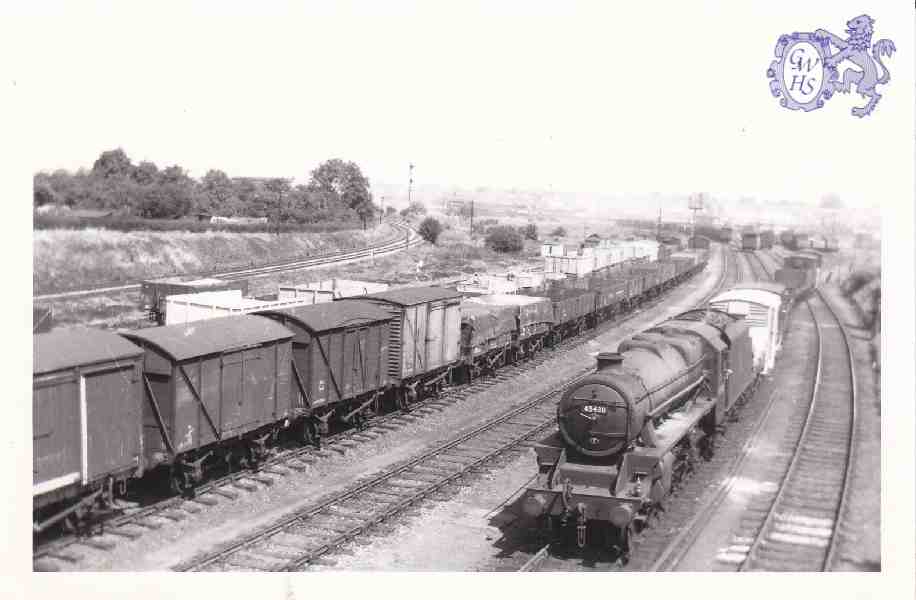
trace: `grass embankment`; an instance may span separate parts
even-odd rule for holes
[[[396,237],[397,231],[386,223],[366,231],[357,230],[329,233],[286,233],[278,235],[266,233],[188,232],[123,232],[99,229],[71,230],[42,230],[33,232],[33,285],[35,294],[50,293],[90,287],[125,284],[148,278],[191,273],[199,273],[297,258],[329,251],[359,247]]]
[[[250,294],[255,295],[276,293],[278,284],[300,284],[335,277],[402,284],[427,285],[443,278],[461,277],[475,272],[498,271],[515,266],[542,266],[538,244],[528,242],[524,251],[513,255],[498,254],[490,250],[470,244],[467,236],[447,230],[441,237],[437,247],[427,244],[384,257],[325,268],[272,274],[250,279]],[[135,290],[102,295],[74,298],[54,303],[55,327],[62,328],[82,325],[133,328],[149,325],[139,307],[139,294]],[[418,277],[417,266],[422,262]]]
[[[369,281],[383,281],[393,285],[415,284],[424,285],[434,284],[443,279],[462,278],[474,273],[501,272],[513,267],[543,266],[538,242],[527,241],[524,249],[520,253],[506,254],[499,253],[471,242],[466,233],[447,229],[441,235],[436,246],[426,244],[370,261],[366,261],[318,269],[260,277],[251,281],[252,293],[263,294],[276,292],[278,283],[298,284],[337,277]]]

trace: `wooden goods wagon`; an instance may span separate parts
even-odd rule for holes
[[[370,302],[388,312],[392,317],[389,332],[388,355],[388,377],[394,383],[405,385],[417,379],[422,379],[446,369],[459,360],[460,310],[461,293],[449,289],[433,287],[396,289],[364,296],[357,299],[343,299],[338,302]]]
[[[461,356],[465,364],[473,364],[484,358],[492,359],[493,364],[485,365],[492,368],[497,360],[502,358],[518,337],[517,308],[512,306],[488,305],[469,301],[460,304],[461,320]]]
[[[292,341],[292,384],[290,388],[292,405],[312,413],[325,413],[340,404],[344,405],[340,416],[348,416],[347,405],[353,401],[374,398],[388,387],[390,380],[388,372],[390,324],[393,315],[373,304],[354,300],[346,302],[334,302],[260,313],[280,323],[294,334]]]
[[[518,321],[518,342],[523,343],[533,338],[537,338],[549,332],[553,326],[554,322],[553,306],[550,300],[544,297],[527,295],[513,295],[494,294],[472,298],[469,301],[485,305],[504,306],[515,307]]]
[[[149,466],[172,464],[174,474],[184,487],[197,483],[202,475],[201,466],[211,450],[225,457],[240,445],[249,451],[263,453],[267,436],[283,421],[297,416],[297,407],[292,404],[290,390],[291,332],[277,322],[260,316],[242,315],[199,321],[185,325],[176,325],[142,329],[123,334],[145,350],[143,368],[144,448]]]
[[[143,471],[141,435],[141,375],[142,349],[119,336],[105,331],[87,329],[44,333],[33,336],[33,496],[35,508],[39,510],[35,528],[39,531],[66,517],[79,506],[87,507],[98,498],[111,500],[112,484],[117,483],[122,492],[127,479]],[[43,513],[42,509],[69,499],[78,499],[79,503],[62,512]]]

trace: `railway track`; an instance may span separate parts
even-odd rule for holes
[[[555,424],[555,401],[568,386],[574,384],[592,370],[588,368],[570,380],[464,435],[374,477],[369,481],[333,495],[319,503],[297,512],[272,525],[223,547],[201,555],[174,567],[177,571],[217,571],[245,569],[259,571],[293,571],[305,568],[359,538],[368,535],[385,522],[396,518],[445,487],[454,485],[466,476],[511,451],[526,447]]]
[[[345,453],[359,443],[379,437],[389,431],[397,429],[423,416],[440,411],[488,388],[538,368],[553,357],[583,345],[613,327],[618,326],[644,310],[663,300],[662,296],[642,305],[638,311],[631,310],[539,353],[528,360],[503,367],[493,375],[476,379],[468,384],[444,388],[440,394],[428,397],[414,404],[410,413],[391,413],[370,419],[367,429],[347,429],[326,437],[320,450],[310,446],[282,449],[253,470],[243,470],[219,476],[198,486],[194,498],[171,497],[113,516],[95,524],[99,535],[80,536],[71,534],[38,543],[33,550],[33,564],[47,558],[70,563],[78,562],[78,558],[66,550],[74,544],[83,544],[106,551],[115,545],[110,536],[124,537],[134,539],[142,536],[142,530],[161,528],[161,520],[179,521],[210,506],[226,500],[233,500],[242,492],[250,492],[261,486],[272,486],[278,477],[305,471],[322,458]]]
[[[330,497],[317,505],[296,513],[271,526],[224,547],[176,566],[177,571],[216,571],[244,569],[275,571],[297,571],[347,543],[370,532],[373,528],[401,514],[445,487],[451,485],[509,451],[527,445],[533,438],[553,425],[556,398],[566,386],[542,395],[474,430],[417,457],[400,466],[377,475],[367,482]]]
[[[854,458],[856,421],[856,387],[852,358],[845,328],[824,296],[817,292],[806,304],[815,329],[816,364],[804,418],[789,421],[777,451],[768,460],[768,481],[776,481],[775,485],[764,486],[742,513],[739,526],[733,533],[730,545],[716,556],[718,567],[742,571],[828,571],[836,563],[835,550],[849,491],[849,482]],[[753,461],[778,396],[775,392],[769,398],[762,415],[716,491],[659,555],[651,566],[652,571],[677,570],[694,551],[698,539],[711,524],[737,483],[754,477],[745,467]]]
[[[807,304],[815,321],[818,341],[818,367],[811,395],[808,415],[795,444],[783,478],[763,521],[751,539],[747,558],[740,566],[740,570],[828,571],[833,566],[838,531],[849,491],[851,467],[854,461],[856,420],[856,388],[853,358],[845,327],[825,297],[818,290]]]
[[[326,253],[302,259],[293,259],[255,267],[238,268],[221,271],[196,274],[201,277],[211,277],[228,280],[234,280],[279,272],[309,268],[353,261],[378,256],[384,256],[406,248],[420,245],[425,242],[420,236],[415,234],[405,223],[392,223],[393,227],[401,231],[402,235],[394,239],[363,248],[341,252]],[[140,283],[117,286],[111,286],[39,295],[33,296],[33,302],[41,302],[116,292],[130,291],[140,289]]]
[[[772,279],[770,271],[763,261],[758,251],[754,251],[746,253],[745,252],[749,267],[753,275],[754,279],[761,281],[768,281]]]

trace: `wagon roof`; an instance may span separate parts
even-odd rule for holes
[[[33,374],[46,373],[67,368],[128,359],[141,355],[143,350],[119,335],[106,331],[86,328],[51,332],[33,335]]]
[[[310,331],[317,332],[326,331],[345,327],[392,320],[392,315],[371,303],[357,300],[349,300],[345,302],[329,302],[283,309],[265,311],[258,314],[271,315],[284,315],[297,322]]]
[[[732,289],[757,289],[767,291],[781,295],[785,294],[787,289],[785,285],[780,283],[774,282],[757,281],[755,282],[739,284],[732,287]]]
[[[784,299],[776,292],[754,288],[732,288],[715,296],[710,300],[710,304],[714,304],[718,302],[733,301],[731,300],[747,302],[773,308],[779,308]]]
[[[278,323],[268,318],[252,315],[238,315],[195,321],[188,323],[142,329],[123,334],[128,338],[155,346],[176,361],[219,353],[248,346],[274,341],[290,339],[295,335]]]
[[[454,290],[440,287],[407,287],[370,294],[360,297],[363,299],[374,299],[404,306],[410,306],[433,301],[456,298],[460,298],[462,294]]]

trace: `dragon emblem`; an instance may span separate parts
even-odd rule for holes
[[[846,39],[820,28],[812,33],[796,33],[781,36],[775,49],[776,60],[772,62],[767,72],[770,82],[771,94],[781,98],[780,104],[787,109],[808,111],[820,108],[836,93],[850,93],[855,85],[856,92],[868,100],[865,105],[854,107],[851,112],[855,116],[861,118],[871,114],[881,97],[875,86],[890,82],[889,71],[882,61],[881,57],[889,57],[897,50],[890,39],[882,39],[872,44],[874,19],[864,14],[847,21]],[[840,78],[837,71],[846,60],[859,68],[846,68]],[[831,48],[836,48],[836,53],[831,53]]]

